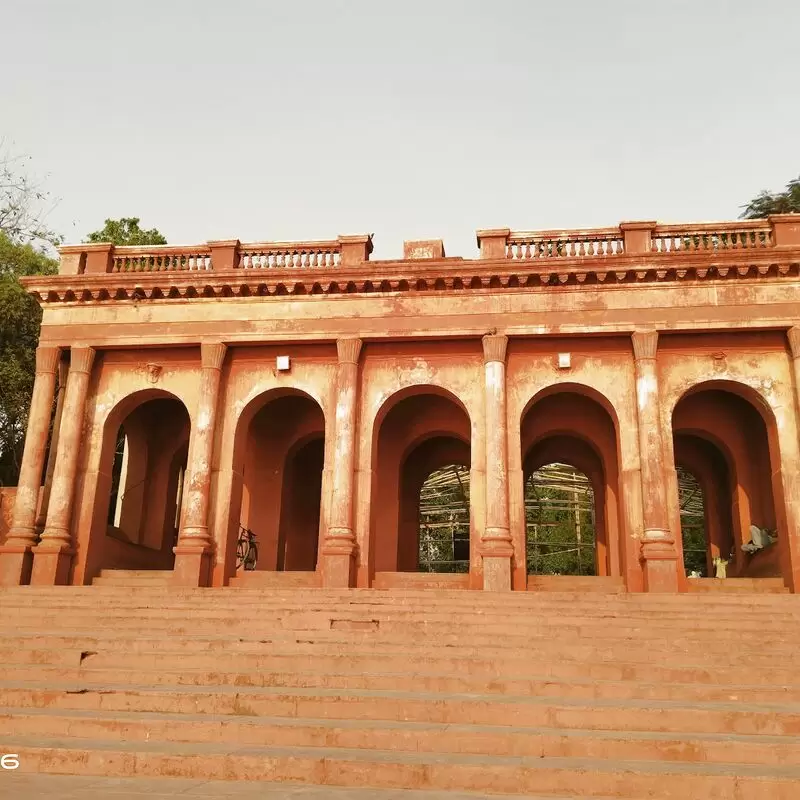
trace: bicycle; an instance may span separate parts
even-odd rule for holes
[[[255,570],[257,562],[258,554],[257,541],[254,533],[240,524],[239,535],[237,542],[236,567],[237,571],[242,568],[247,571]]]

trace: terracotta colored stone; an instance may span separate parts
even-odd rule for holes
[[[684,574],[676,468],[688,468],[702,484],[708,508],[708,558],[735,550],[728,572],[736,580],[781,578],[792,591],[800,584],[800,460],[797,311],[800,306],[800,226],[794,214],[769,219],[673,226],[646,221],[580,231],[479,230],[480,259],[445,258],[441,240],[406,242],[403,260],[371,261],[372,237],[365,235],[298,243],[217,241],[186,247],[128,248],[102,244],[64,246],[60,275],[26,277],[25,284],[43,306],[41,352],[72,354],[56,443],[46,469],[44,447],[57,367],[38,380],[13,528],[0,558],[6,583],[25,582],[33,552],[32,583],[89,583],[104,570],[152,568],[181,586],[224,585],[233,580],[256,585],[394,587],[451,586],[522,591],[549,586],[526,575],[524,485],[533,470],[563,460],[587,474],[595,496],[596,566],[600,586],[671,593],[693,591]],[[418,576],[419,488],[431,470],[460,463],[470,474],[469,574],[458,578]],[[237,573],[237,540],[242,527],[252,530],[260,550],[255,577]],[[778,545],[751,557],[740,554],[751,524],[778,530]],[[120,430],[124,435],[122,465],[115,454]]]

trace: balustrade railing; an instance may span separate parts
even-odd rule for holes
[[[208,270],[212,269],[211,248],[203,247],[192,248],[161,246],[150,247],[115,247],[111,261],[112,265],[111,272],[143,272]]]
[[[651,252],[665,253],[672,252],[703,252],[725,250],[735,250],[764,248],[773,246],[771,225],[764,220],[755,220],[751,222],[698,224],[690,225],[657,225],[651,235]]]
[[[506,244],[506,257],[515,260],[610,256],[622,254],[624,249],[623,236],[618,227],[598,229],[569,231],[511,232]]]
[[[477,231],[481,259],[526,262],[583,259],[598,261],[621,256],[654,257],[655,262],[668,255],[703,254],[793,248],[800,248],[800,214],[773,215],[768,219],[677,225],[662,225],[652,221],[620,223],[617,227],[559,231],[516,232],[505,228]],[[117,247],[107,242],[61,246],[61,274],[218,271],[237,270],[329,270],[357,268],[369,260],[372,249],[372,235],[357,235],[322,241],[241,243],[237,240],[216,241],[186,246]]]
[[[341,247],[338,241],[325,241],[299,244],[295,243],[267,243],[241,244],[239,251],[239,267],[246,269],[326,268],[337,267],[341,264]]]

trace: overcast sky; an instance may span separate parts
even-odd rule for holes
[[[0,136],[18,152],[31,155],[36,173],[60,200],[48,221],[70,241],[80,241],[107,217],[140,216],[145,227],[157,226],[173,244],[237,237],[244,241],[333,238],[338,234],[375,233],[375,258],[399,258],[403,239],[443,238],[448,255],[476,256],[475,228],[507,226],[519,230],[603,226],[631,219],[686,221],[732,219],[759,189],[782,189],[800,170],[800,1],[664,0],[526,0],[404,0],[397,2],[346,0],[173,0],[121,2],[110,0],[0,0]]]

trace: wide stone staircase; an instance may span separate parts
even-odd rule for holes
[[[108,776],[175,777],[343,786],[505,794],[541,798],[633,798],[793,800],[800,796],[800,599],[793,595],[708,593],[672,596],[536,591],[495,594],[466,590],[172,589],[143,581],[139,585],[0,589],[0,752],[19,754],[20,772]]]

